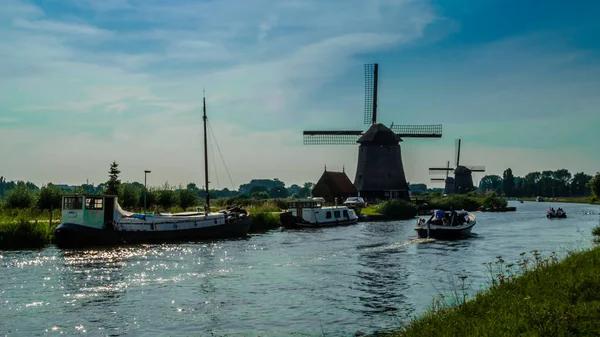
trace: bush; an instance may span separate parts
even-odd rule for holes
[[[278,228],[281,226],[280,217],[279,213],[276,213],[264,211],[254,211],[250,208],[250,216],[252,223],[250,230],[252,232],[257,232],[269,230]]]
[[[186,209],[193,206],[196,206],[198,202],[198,198],[196,192],[190,189],[181,189],[178,191],[179,197],[179,201],[181,208]]]
[[[483,200],[479,201],[475,198],[469,197],[465,195],[450,195],[450,196],[432,199],[429,205],[435,208],[445,209],[449,209],[452,207],[457,210],[463,209],[467,211],[474,211],[478,209],[482,204]]]
[[[600,226],[597,226],[592,229],[592,234],[594,237],[594,242],[596,243],[600,243]]]
[[[54,225],[45,223],[31,222],[21,217],[20,219],[6,223],[0,225],[0,249],[14,249],[37,248],[43,247],[52,241],[54,233]]]
[[[377,209],[378,213],[390,218],[397,219],[409,219],[415,217],[417,214],[417,207],[414,205],[403,200],[397,200],[389,200],[381,203],[377,205]]]
[[[143,208],[143,191],[142,191],[131,183],[125,183],[121,184],[119,192],[119,203],[125,208],[137,208],[139,203]],[[142,199],[140,204],[140,194]]]
[[[164,189],[159,191],[158,203],[162,208],[167,209],[177,205],[178,204],[177,195],[174,190]]]
[[[507,203],[506,199],[497,196],[495,192],[494,192],[487,195],[486,196],[483,202],[483,206],[486,208],[495,207],[493,206],[500,207],[506,207]]]

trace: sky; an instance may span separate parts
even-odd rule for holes
[[[278,178],[289,184],[317,181],[324,169],[345,171],[353,181],[359,146],[303,146],[302,130],[364,130],[364,63],[379,63],[378,121],[385,124],[443,124],[442,139],[405,139],[401,144],[407,181],[431,185],[428,168],[453,161],[455,139],[462,138],[461,165],[485,165],[486,173],[473,174],[476,182],[485,174],[499,174],[510,166],[516,176],[539,170],[566,168],[571,171],[592,174],[600,170],[597,145],[600,141],[600,78],[599,1],[523,0],[338,0],[0,0],[0,174],[10,180],[28,180],[40,185],[50,182],[77,185],[87,182],[97,184],[107,180],[110,162],[118,162],[122,181],[144,181],[144,170],[150,170],[148,185],[203,183],[202,97],[205,90],[210,131],[209,173],[211,187],[234,189],[253,178]]]

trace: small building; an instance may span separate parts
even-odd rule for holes
[[[352,182],[344,172],[339,172],[327,171],[326,168],[319,180],[312,189],[312,197],[320,197],[324,198],[326,202],[334,202],[335,197],[340,204],[349,197],[358,195],[358,191]]]

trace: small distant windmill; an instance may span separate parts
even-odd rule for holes
[[[455,168],[450,167],[450,161],[447,162],[447,167],[441,167],[429,168],[430,174],[437,174],[444,171],[446,172],[446,178],[432,178],[431,181],[436,182],[444,181],[445,183],[444,194],[463,194],[474,190],[472,175],[472,172],[485,172],[485,166],[466,166],[460,165],[461,139],[457,139],[455,147]],[[448,176],[450,171],[454,171],[454,178]]]
[[[440,138],[442,134],[442,125],[391,125],[389,128],[377,121],[378,75],[378,64],[365,64],[365,100],[364,123],[371,125],[367,131],[303,131],[304,145],[351,145],[359,143],[359,153],[354,184],[362,197],[376,199],[402,198],[409,199],[408,187],[403,166],[399,142],[404,138]]]
[[[446,177],[444,178],[431,178],[431,182],[441,182],[445,183],[444,192],[444,194],[453,194],[454,192],[454,177],[449,177],[449,174],[452,169],[450,167],[450,161],[447,161],[446,173]]]

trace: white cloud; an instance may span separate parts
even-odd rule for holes
[[[181,0],[177,2],[108,0],[103,2],[76,0],[80,8],[94,11],[90,21],[47,16],[40,8],[18,1],[10,1],[0,14],[0,35],[7,38],[0,42],[0,94],[8,107],[0,118],[0,143],[12,145],[0,148],[0,157],[12,159],[2,165],[3,174],[10,179],[80,183],[88,179],[96,183],[106,180],[108,165],[113,159],[120,163],[124,180],[140,180],[144,169],[151,169],[152,185],[168,181],[173,184],[202,181],[201,113],[202,87],[207,88],[209,116],[236,187],[254,177],[277,177],[290,184],[319,179],[324,165],[341,171],[342,165],[353,180],[358,146],[303,146],[301,130],[315,125],[335,129],[362,128],[363,63],[375,53],[407,45],[422,38],[426,27],[437,19],[428,1],[397,0],[325,2],[320,1],[232,0],[202,2]],[[488,102],[509,101],[513,94],[475,90],[492,84],[479,79],[469,87],[466,65],[472,64],[481,76],[492,74],[497,86],[508,87],[519,80],[510,61],[499,64],[501,71],[489,73],[497,52],[524,46],[514,41],[504,46],[496,44],[460,57],[462,64],[452,72],[452,64],[395,62],[404,67],[418,69],[424,74],[400,77],[408,83],[399,83],[382,76],[381,101],[385,118],[399,123],[428,116],[448,116],[447,111],[468,115],[480,110]],[[408,140],[403,145],[405,167],[409,181],[428,181],[426,166],[445,162],[453,148],[442,140],[418,141]],[[514,162],[514,169],[536,166],[537,159],[549,156],[547,151],[519,150],[509,160],[499,161],[484,147],[472,152],[478,164],[487,165],[491,172]],[[533,62],[526,50],[515,54],[519,63],[541,73],[582,56],[578,52],[561,54],[556,59],[536,57],[544,53],[539,49]],[[397,120],[393,111],[405,111],[411,100],[427,102],[417,110],[402,113],[402,120]],[[230,187],[217,152],[220,187]],[[536,97],[549,92],[558,95],[564,87],[543,87]],[[47,119],[45,127],[10,122]],[[434,92],[429,95],[410,95],[412,88],[425,88]],[[574,153],[571,159],[583,168],[590,168],[594,161],[576,160]],[[516,87],[524,93],[531,88],[533,81]],[[591,94],[582,83],[576,92]],[[459,80],[450,86],[443,76]],[[349,75],[353,82],[338,82]],[[394,93],[402,85],[402,96]],[[583,99],[579,107],[588,110]],[[500,151],[506,157],[510,150]],[[476,94],[463,91],[471,88]],[[390,97],[401,97],[401,102]]]
[[[16,19],[12,22],[15,27],[36,30],[49,34],[61,34],[80,35],[88,37],[100,37],[110,35],[110,31],[103,30],[89,25],[83,24],[59,22],[48,20],[32,20]]]

